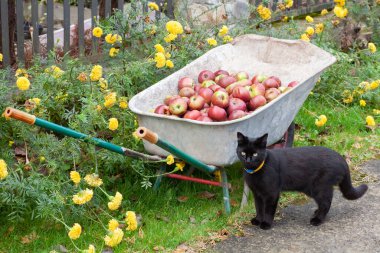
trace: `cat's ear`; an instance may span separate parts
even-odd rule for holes
[[[265,134],[257,139],[256,142],[260,144],[262,147],[266,147],[267,141],[268,133]]]
[[[242,134],[243,133],[237,132],[238,145],[239,144],[244,144],[246,141],[247,137]]]

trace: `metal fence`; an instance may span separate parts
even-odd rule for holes
[[[25,23],[24,12],[24,0],[0,0],[1,44],[1,52],[3,56],[2,66],[8,66],[15,63],[18,59],[19,64],[26,61],[25,53],[30,51],[31,56],[40,54],[41,46],[40,44],[38,12],[38,0],[31,0],[31,16],[30,25],[34,28],[31,33],[31,50],[25,52],[24,27]],[[307,13],[319,11],[325,8],[330,8],[334,5],[334,0],[294,0],[294,5],[289,13],[293,15],[301,15]],[[125,0],[91,0],[91,18],[92,16],[91,28],[95,23],[93,19],[99,15],[102,10],[102,16],[106,17],[111,14],[111,6],[123,11]],[[47,53],[54,48],[54,0],[46,0],[46,39],[43,46]],[[84,14],[85,0],[78,0],[78,9],[77,34],[78,34],[77,49],[79,54],[83,53],[85,49],[85,39]],[[68,52],[70,48],[71,25],[70,20],[70,0],[63,0],[63,14],[64,18],[63,25],[63,52]],[[160,4],[167,3],[167,15],[173,17],[173,0],[155,0],[156,3]],[[283,1],[271,0],[270,5],[274,10],[278,3]],[[250,3],[256,6],[263,2],[260,0],[251,0]],[[99,2],[103,3],[103,9],[99,9]],[[13,17],[17,17],[15,21],[8,20]],[[93,45],[96,38],[92,38]]]

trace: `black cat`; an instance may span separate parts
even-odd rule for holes
[[[238,132],[237,135],[238,141],[237,154],[245,168],[244,177],[247,184],[253,193],[255,202],[256,213],[256,217],[251,220],[251,224],[259,226],[262,229],[270,229],[272,225],[278,202],[281,191],[297,191],[302,192],[314,199],[317,203],[318,207],[310,221],[311,224],[317,226],[321,224],[329,211],[333,196],[333,186],[338,185],[345,198],[351,200],[359,199],[367,190],[368,186],[364,184],[356,188],[352,187],[349,168],[344,158],[336,152],[328,148],[315,146],[315,147],[286,148],[270,150],[266,148],[268,133],[257,139],[249,138]]]

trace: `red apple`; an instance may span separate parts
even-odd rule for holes
[[[188,106],[189,104],[190,99],[187,97],[181,97],[187,104]]]
[[[217,85],[222,78],[228,76],[224,74],[219,74],[221,75],[217,75],[215,78],[215,83],[216,81]]]
[[[209,116],[212,120],[219,121],[223,121],[227,119],[227,115],[226,110],[218,106],[211,106],[208,111],[208,118]]]
[[[197,94],[200,88],[201,88],[201,84],[198,84],[194,85],[194,90]]]
[[[171,102],[172,101],[177,98],[181,98],[180,97],[179,95],[175,95],[171,96],[167,96],[164,100],[164,103],[165,105],[169,105]]]
[[[221,78],[218,83],[221,87],[225,88],[229,86],[231,84],[237,82],[237,79],[235,77],[231,76],[226,76],[222,78]]]
[[[200,111],[202,115],[207,116],[208,116],[208,114],[209,106],[208,108],[204,108],[201,110]]]
[[[224,70],[219,70],[215,72],[214,73],[214,74],[216,77],[222,74],[226,75],[227,77],[229,74],[230,73]]]
[[[222,108],[226,108],[228,105],[229,101],[229,97],[227,92],[221,91],[216,91],[213,95],[211,99],[212,104],[215,106],[221,107]]]
[[[209,117],[206,115],[202,115],[200,116],[195,120],[199,121],[208,122],[213,122],[213,120]]]
[[[241,80],[233,83],[229,85],[226,89],[226,91],[230,94],[232,94],[233,91],[236,87],[241,86],[246,86],[251,85],[251,81],[250,81],[246,79],[242,80]]]
[[[201,71],[198,77],[198,82],[201,83],[202,83],[207,80],[214,80],[215,78],[215,77],[214,73],[208,70],[205,70]]]
[[[298,81],[294,81],[290,82],[287,86],[288,87],[294,87],[298,85],[299,84]]]
[[[203,108],[205,108],[205,109],[210,107],[211,106],[207,103],[205,103]]]
[[[257,84],[253,84],[249,87],[252,88],[248,91],[250,91],[251,98],[254,98],[252,97],[259,95],[263,95],[264,97],[265,91],[265,87],[264,85],[260,83],[255,83]]]
[[[232,120],[236,119],[241,118],[247,115],[247,113],[241,110],[236,110],[234,111],[229,115],[228,120]]]
[[[249,109],[253,111],[254,110],[261,106],[265,105],[267,101],[266,102],[266,98],[262,95],[256,95],[255,97],[251,98],[248,104],[249,108]]]
[[[239,72],[235,75],[235,77],[238,81],[246,79],[249,79],[249,76],[247,72],[243,71]]]
[[[268,88],[270,89],[266,90],[265,95],[265,97],[269,103],[271,101],[281,94],[281,93],[278,89],[274,88]]]
[[[277,88],[281,85],[280,84],[275,78],[268,78],[263,82],[263,86],[264,85],[266,89],[273,88]]]
[[[166,105],[161,105],[157,106],[154,112],[155,113],[157,114],[170,115],[169,107]]]
[[[280,81],[279,77],[275,76],[271,76],[268,78],[272,78],[275,79],[278,83],[280,87],[281,85],[281,79]]]
[[[253,84],[262,83],[267,77],[265,75],[257,74],[259,75],[254,75],[251,81],[252,81]]]
[[[250,99],[251,98],[250,93],[247,88],[240,86],[239,86],[233,89],[232,96],[236,98],[239,98],[246,102],[248,102]],[[250,87],[251,86],[246,86],[246,87]]]
[[[190,87],[186,87],[182,88],[179,92],[179,96],[184,97],[190,97],[194,95],[195,93],[194,89]]]
[[[198,92],[198,94],[204,98],[206,103],[210,103],[211,99],[212,96],[214,92],[209,88],[201,87]]]
[[[203,82],[202,82],[201,86],[204,87],[208,88],[209,87],[215,84],[217,84],[212,80],[207,80]]]
[[[187,111],[184,116],[183,118],[195,120],[202,115],[200,111],[196,110],[191,110],[193,111]]]
[[[195,83],[193,79],[189,77],[182,77],[178,82],[178,90],[180,90],[185,87],[189,87],[194,88]]]
[[[216,84],[214,84],[208,87],[209,88],[214,92],[219,88],[220,88],[222,87]]]
[[[184,99],[180,98],[175,98],[169,105],[169,111],[174,115],[178,116],[183,114],[187,111],[188,105],[187,107],[187,103]]]
[[[291,89],[293,87],[289,87],[281,86],[277,89],[279,89],[281,93],[284,93]]]
[[[231,98],[229,102],[228,110],[228,114],[230,114],[234,111],[236,110],[240,110],[244,111],[248,108],[246,108],[246,103],[242,100],[238,98]]]
[[[205,103],[205,99],[202,96],[198,95],[194,95],[190,97],[189,105],[188,103],[190,109],[194,110],[198,110],[202,109]]]

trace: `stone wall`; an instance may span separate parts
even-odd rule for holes
[[[183,18],[190,20],[195,20],[199,23],[218,24],[222,22],[223,20],[228,18],[230,20],[243,19],[248,18],[250,13],[249,9],[250,7],[249,0],[174,0],[174,7],[175,13],[179,14]]]

